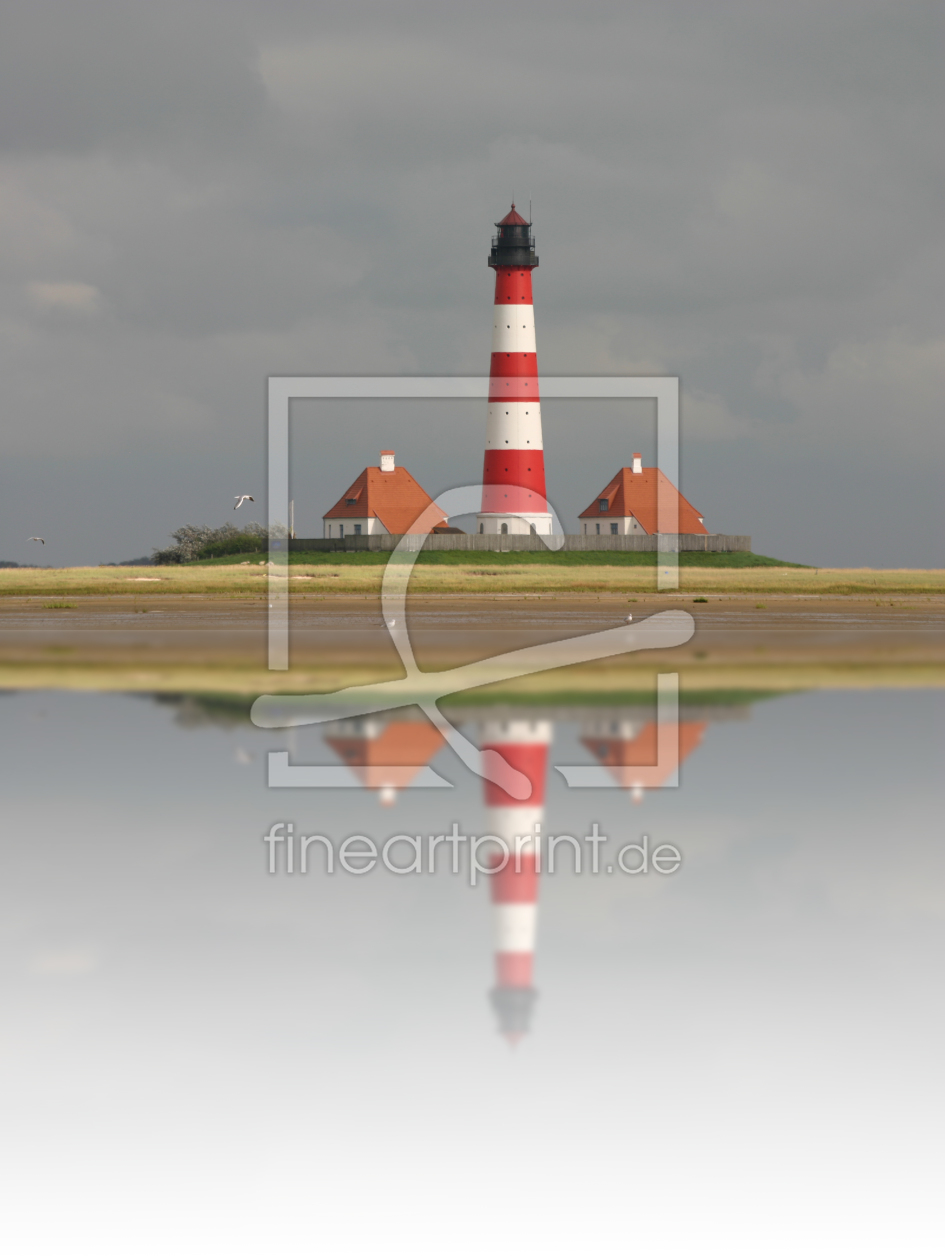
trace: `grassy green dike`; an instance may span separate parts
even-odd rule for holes
[[[656,569],[655,553],[603,551],[581,552],[524,551],[510,552],[472,552],[457,550],[422,552],[417,556],[416,564],[460,569],[486,569],[541,565],[559,568],[591,568],[606,567]],[[775,568],[808,569],[812,567],[784,561],[748,552],[712,553],[695,551],[680,553],[680,564],[684,567],[734,569]],[[384,566],[392,553],[385,551],[322,552],[291,551],[288,560],[290,566],[306,565],[326,568]],[[195,560],[187,566],[217,567],[236,564],[259,564],[260,558],[258,552]]]

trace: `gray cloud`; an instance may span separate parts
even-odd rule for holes
[[[62,2],[16,0],[5,7],[5,28],[0,57],[0,141],[5,151],[67,153],[109,148],[133,157],[144,146],[159,146],[170,141],[193,145],[216,145],[243,134],[264,109],[264,95],[252,64],[254,50],[236,6],[231,21],[222,5],[197,6],[176,2],[141,7],[122,0],[93,0],[80,6]]]
[[[662,370],[682,374],[685,391],[684,488],[714,528],[752,532],[760,549],[825,563],[939,563],[938,540],[930,524],[931,470],[944,453],[945,331],[942,325],[941,10],[932,4],[891,4],[538,7],[483,6],[456,14],[422,6],[169,5],[150,9],[116,3],[11,5],[0,61],[0,363],[6,456],[0,520],[1,558],[27,559],[18,540],[39,528],[70,539],[55,561],[75,562],[138,554],[184,520],[215,520],[233,487],[263,483],[263,381],[269,372],[486,372],[492,281],[485,264],[491,225],[511,199],[533,200],[541,266],[535,280],[540,362],[544,372]],[[386,438],[339,423],[308,470],[313,520],[364,463],[364,450],[394,441],[431,490],[477,477],[482,423],[443,416],[435,434],[420,413],[390,415]],[[547,406],[549,488],[566,515],[582,510],[626,450],[650,441],[649,423],[635,418],[624,443],[608,418],[589,449],[584,414]]]

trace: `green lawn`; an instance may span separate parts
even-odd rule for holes
[[[423,565],[470,567],[489,569],[527,565],[545,565],[561,567],[656,567],[658,557],[652,552],[584,551],[516,551],[504,552],[455,550],[420,552],[416,563]],[[786,568],[803,569],[811,567],[748,552],[721,552],[686,551],[679,553],[679,564],[688,567],[741,569],[746,568]],[[290,565],[323,566],[384,566],[392,553],[384,551],[324,552],[290,551],[289,558]],[[192,561],[187,567],[235,565],[245,561],[258,564],[263,553],[249,553]]]

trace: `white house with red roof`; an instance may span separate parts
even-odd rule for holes
[[[621,468],[579,518],[582,534],[643,535],[659,533],[709,534],[702,516],[657,467],[643,468],[641,454],[634,453],[632,466]],[[657,507],[663,512],[662,529]]]
[[[323,517],[325,538],[341,538],[354,536],[417,533],[428,533],[446,524],[446,515],[406,469],[396,466],[394,450],[381,451],[379,466],[366,468]]]

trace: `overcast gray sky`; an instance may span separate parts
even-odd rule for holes
[[[6,0],[0,42],[0,292],[3,455],[0,494],[0,559],[36,560],[29,534],[46,536],[45,563],[93,563],[144,554],[183,522],[219,524],[231,516],[232,495],[250,491],[264,515],[264,382],[269,373],[487,373],[493,279],[485,264],[493,221],[531,196],[541,265],[534,280],[540,369],[546,374],[667,371],[683,377],[682,487],[714,531],[751,533],[757,551],[820,564],[942,565],[945,360],[943,213],[943,6],[934,3],[486,4],[470,6],[230,0],[226,3]],[[352,407],[298,409],[293,489],[302,530],[321,533],[320,516],[380,447],[391,445],[430,492],[479,479],[486,405],[392,410]],[[634,449],[652,449],[652,415],[642,407],[622,415],[549,401],[544,408],[549,491],[568,526]]]

